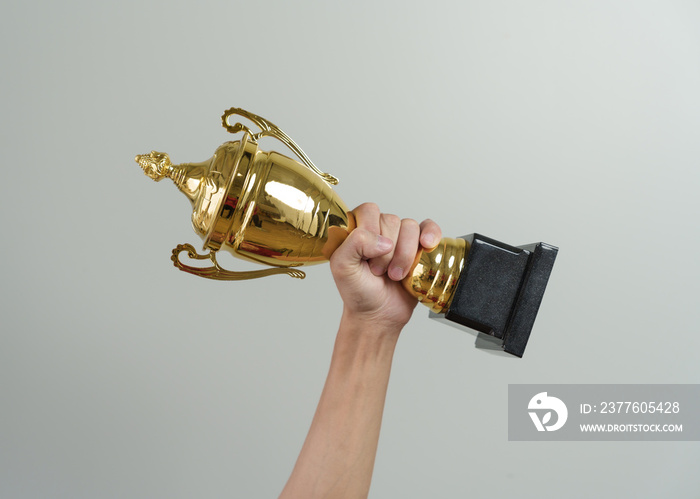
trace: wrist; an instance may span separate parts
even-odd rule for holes
[[[382,314],[376,314],[364,312],[358,312],[344,307],[339,330],[339,334],[349,339],[353,338],[357,340],[366,339],[370,339],[378,341],[396,342],[405,323],[388,319]]]
[[[369,322],[365,316],[359,316],[344,312],[335,342],[331,365],[331,372],[341,376],[347,383],[353,380],[358,381],[363,387],[367,381],[373,383],[378,379],[388,375],[401,328],[388,325]]]

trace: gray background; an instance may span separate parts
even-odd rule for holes
[[[0,26],[2,58],[2,279],[0,359],[0,497],[107,498],[274,497],[281,490],[301,446],[323,384],[341,307],[327,267],[313,268],[303,283],[279,276],[243,284],[205,281],[176,271],[168,260],[172,246],[197,240],[189,225],[190,203],[169,183],[153,184],[132,160],[136,153],[166,150],[175,162],[203,161],[228,137],[217,121],[224,108],[238,105],[270,119],[294,137],[321,168],[340,177],[339,193],[351,207],[367,200],[404,217],[436,219],[452,237],[476,231],[515,245],[543,240],[562,248],[525,359],[506,360],[474,349],[472,336],[430,321],[421,309],[404,332],[396,353],[371,495],[376,498],[475,497],[699,497],[698,442],[507,442],[507,383],[699,383],[699,299],[700,7],[694,1],[500,2],[191,2],[139,1],[4,2]]]

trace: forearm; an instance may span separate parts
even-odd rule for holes
[[[367,496],[372,475],[393,354],[400,330],[397,326],[365,321],[344,311],[336,340],[328,376],[309,432],[293,471],[280,497],[285,498],[299,497],[308,498],[318,497],[359,498]]]

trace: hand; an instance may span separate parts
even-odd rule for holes
[[[338,249],[333,254],[330,260],[332,273],[344,304],[344,313],[358,319],[378,324],[402,327],[407,323],[418,301],[403,288],[400,281],[407,275],[413,264],[420,248],[431,250],[437,246],[442,236],[439,226],[430,220],[426,220],[420,224],[411,219],[400,219],[395,215],[381,214],[376,204],[366,203],[353,210],[357,226]]]

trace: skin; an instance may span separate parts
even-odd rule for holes
[[[429,219],[419,224],[415,221],[381,213],[377,205],[366,203],[353,210],[357,227],[331,257],[331,270],[344,305],[327,378],[311,427],[291,475],[280,498],[366,498],[370,487],[394,349],[402,329],[410,318],[418,301],[405,291],[400,282],[407,274],[420,247],[430,250],[437,246],[441,237],[440,228]]]

